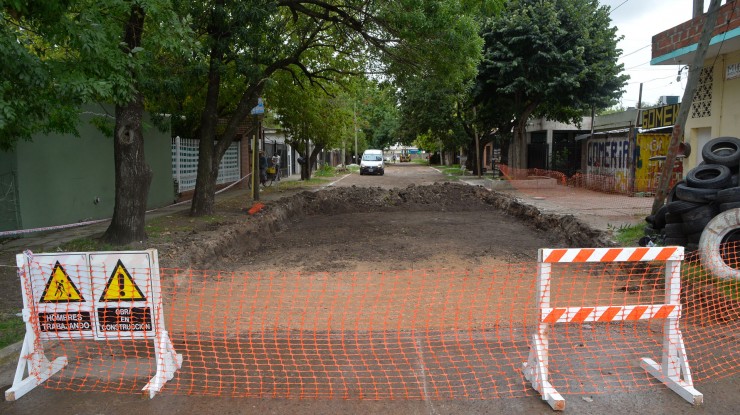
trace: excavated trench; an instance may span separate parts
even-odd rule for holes
[[[443,183],[430,185],[391,189],[355,187],[333,188],[312,192],[306,191],[266,204],[265,208],[245,222],[223,224],[210,230],[202,230],[181,245],[191,268],[230,269],[247,265],[254,267],[293,266],[297,261],[313,271],[329,271],[341,268],[341,262],[385,260],[390,263],[425,261],[436,252],[454,253],[461,257],[496,256],[507,262],[536,258],[537,248],[610,246],[611,242],[605,233],[593,229],[572,215],[547,214],[508,195],[457,183]],[[322,256],[329,256],[330,269],[321,269]]]

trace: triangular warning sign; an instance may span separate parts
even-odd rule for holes
[[[75,285],[59,262],[57,261],[46,284],[39,303],[77,302],[84,302],[84,299]]]
[[[119,259],[110,277],[101,296],[99,301],[146,301],[146,298],[129,273]]]

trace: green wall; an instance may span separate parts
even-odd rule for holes
[[[17,169],[15,154],[13,153],[0,151],[0,231],[5,230],[17,229],[19,227],[20,217],[17,201],[17,190],[15,182],[15,173]]]
[[[90,115],[82,115],[78,128],[80,138],[69,135],[46,135],[35,137],[33,142],[19,142],[15,148],[16,175],[21,215],[21,227],[25,229],[73,223],[86,220],[111,218],[113,212],[115,191],[113,143],[112,138],[104,136],[98,129],[89,123]],[[171,140],[169,132],[162,132],[145,120],[145,157],[154,174],[148,198],[148,209],[169,205],[174,199],[171,160]],[[0,154],[0,162],[2,162],[7,154]]]

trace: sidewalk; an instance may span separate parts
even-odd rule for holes
[[[635,197],[597,192],[586,189],[556,185],[552,187],[500,190],[495,191],[512,195],[522,202],[536,207],[545,213],[564,215],[573,215],[595,229],[608,232],[627,226],[633,226],[637,224],[645,224],[644,218],[650,214],[653,201],[653,197]],[[479,185],[491,190],[492,180],[488,179],[468,178],[461,178],[462,182],[472,185]]]
[[[76,239],[101,236],[109,226],[110,220],[105,220],[99,223],[64,229],[45,231],[27,234],[17,239],[12,239],[4,242],[0,241],[0,252],[11,252],[15,254],[20,253],[25,249],[29,249],[41,251],[55,248],[62,244]],[[154,209],[146,213],[146,222],[156,218],[174,214],[189,211],[191,205],[189,200],[163,207]],[[251,189],[242,184],[238,184],[232,188],[216,195],[216,204],[220,201],[235,198],[241,198],[245,200],[251,200]],[[260,192],[260,201],[276,200],[285,196],[285,192]],[[300,174],[294,175],[282,178],[282,181],[295,181],[300,180]],[[279,181],[272,185],[279,186]]]

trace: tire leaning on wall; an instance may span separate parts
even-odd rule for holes
[[[734,232],[740,232],[740,209],[731,209],[716,215],[707,225],[701,235],[699,243],[699,248],[702,265],[710,271],[716,277],[727,280],[740,280],[740,269],[736,269],[731,267],[725,263],[721,255],[721,245],[726,238]]]

